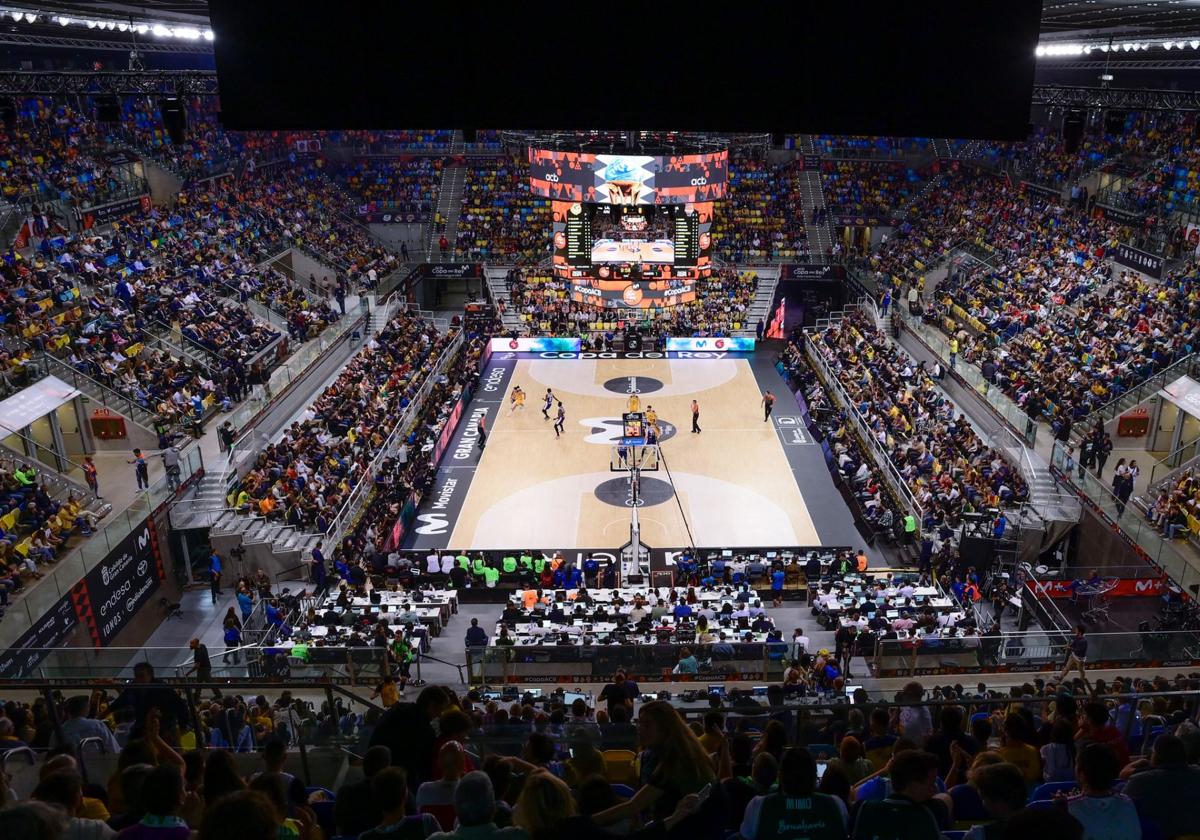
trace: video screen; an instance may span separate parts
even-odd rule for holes
[[[695,300],[695,280],[712,274],[711,237],[713,204],[709,202],[681,205],[619,205],[556,201],[552,203],[553,233],[553,273],[570,283],[572,300],[613,308],[645,308],[677,305]]]
[[[590,260],[593,264],[616,263],[646,263],[675,264],[673,212],[656,212],[655,208],[640,205],[630,206],[594,205],[591,227],[592,241]]]
[[[628,205],[678,205],[709,202],[725,197],[728,180],[728,151],[699,154],[654,156],[627,154],[598,154],[529,148],[528,152],[530,165],[530,186],[533,194],[555,200],[599,204]]]

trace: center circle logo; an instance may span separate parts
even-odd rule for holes
[[[635,392],[642,395],[653,393],[660,390],[665,386],[663,382],[655,378],[639,376],[629,376],[610,379],[603,383],[603,387],[610,392],[622,395],[628,395]]]
[[[603,482],[594,490],[596,498],[609,505],[620,508],[633,507],[633,502],[627,477],[617,477]],[[669,501],[675,495],[672,485],[665,481],[643,475],[640,480],[639,507],[652,507]]]

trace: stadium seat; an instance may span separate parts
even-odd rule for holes
[[[1072,781],[1065,782],[1054,782],[1041,784],[1034,788],[1028,799],[1031,804],[1040,800],[1051,800],[1056,794],[1061,792],[1066,793],[1079,787],[1078,782]]]
[[[612,793],[616,796],[624,799],[628,799],[632,798],[635,792],[629,785],[623,784],[611,784],[610,786]]]
[[[605,775],[610,784],[631,784],[636,782],[636,774],[634,768],[634,763],[636,759],[636,754],[628,750],[606,750],[602,752],[605,769]]]

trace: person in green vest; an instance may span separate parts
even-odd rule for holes
[[[505,574],[514,574],[517,570],[517,560],[513,555],[508,555],[502,558],[502,569]]]
[[[306,643],[298,643],[293,646],[289,655],[307,663],[309,654],[309,645]]]
[[[910,512],[904,516],[904,540],[906,545],[911,545],[916,537],[917,527],[917,521],[914,515]]]
[[[747,840],[843,840],[847,835],[845,805],[836,797],[816,792],[816,762],[808,750],[802,747],[787,749],[783,756],[779,771],[779,792],[754,797],[746,808],[740,830],[741,836]]]
[[[533,569],[535,573],[540,576],[542,573],[547,563],[545,556],[541,553],[538,553],[533,559]]]
[[[406,683],[410,676],[410,665],[414,658],[414,650],[407,638],[397,634],[391,646],[391,654],[392,658],[399,668],[401,676],[400,685],[400,690],[403,691]]]
[[[489,567],[485,559],[482,554],[478,554],[473,560],[472,573],[477,577],[483,577],[487,568]]]
[[[468,557],[465,553],[461,553],[456,556],[455,560],[460,567],[466,571],[470,571],[470,561]]]
[[[13,477],[18,483],[24,487],[32,486],[37,472],[31,467],[26,466],[16,467],[13,473]]]
[[[500,571],[494,567],[488,565],[484,570],[483,575],[485,586],[489,588],[494,588],[500,580]]]
[[[523,552],[519,559],[519,564],[522,570],[532,570],[533,566],[533,556],[528,552]]]
[[[908,750],[894,755],[889,766],[889,775],[892,793],[882,800],[865,800],[857,805],[852,819],[851,840],[938,840],[942,837],[938,818],[930,805],[937,791],[936,784],[938,760],[934,754],[916,750]]]

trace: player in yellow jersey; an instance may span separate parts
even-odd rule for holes
[[[519,385],[513,387],[513,389],[510,395],[510,413],[519,408],[524,410],[526,395]]]
[[[640,396],[636,390],[629,395],[627,403],[627,409],[628,413],[640,413]]]
[[[646,424],[657,426],[657,421],[658,417],[657,412],[652,408],[654,407],[648,405],[645,415]]]

